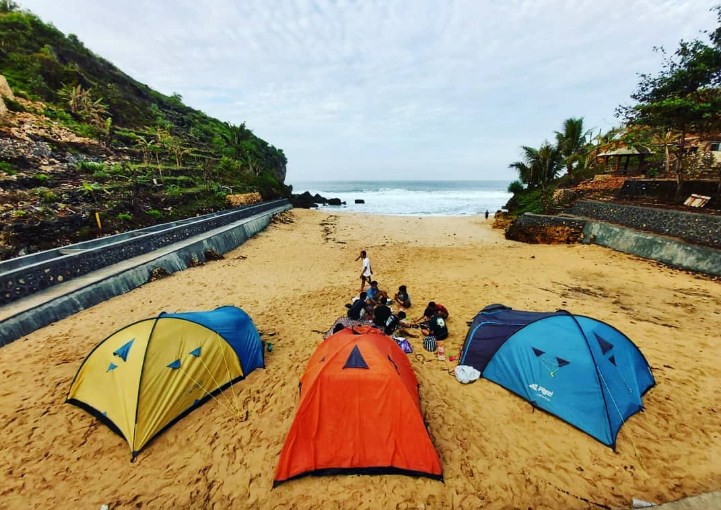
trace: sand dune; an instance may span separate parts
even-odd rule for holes
[[[411,218],[352,215],[293,210],[294,224],[275,224],[221,260],[159,280],[45,328],[0,349],[0,424],[2,428],[0,466],[0,506],[7,508],[149,508],[445,508],[534,509],[628,507],[632,497],[660,502],[721,488],[721,408],[719,404],[721,299],[719,282],[594,246],[532,246],[509,242],[480,218]],[[381,287],[391,291],[406,283],[415,304],[410,315],[417,316],[427,300],[435,299],[450,309],[448,352],[457,354],[466,333],[466,323],[487,303],[500,302],[519,309],[548,310],[563,308],[610,322],[634,340],[650,362],[658,384],[645,396],[646,411],[633,416],[620,430],[617,453],[551,415],[532,411],[530,404],[484,379],[463,387],[449,373],[454,363],[437,361],[419,347],[410,358],[419,378],[423,412],[444,468],[445,483],[399,476],[344,476],[300,479],[271,490],[273,472],[298,401],[298,380],[311,353],[359,285],[360,262],[353,262],[361,248],[367,249]],[[71,381],[82,360],[99,341],[125,324],[165,311],[208,310],[227,303],[243,307],[275,348],[267,357],[267,369],[256,371],[223,396],[241,403],[240,415],[211,400],[153,441],[132,464],[126,442],[81,409],[63,404]]]

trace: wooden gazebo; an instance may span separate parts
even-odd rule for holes
[[[603,160],[606,173],[617,173],[623,175],[637,175],[644,174],[647,166],[645,159],[654,153],[647,148],[640,145],[636,147],[625,147],[610,151],[598,154],[597,158]]]

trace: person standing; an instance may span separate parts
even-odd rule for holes
[[[372,270],[370,260],[365,250],[362,250],[356,260],[362,259],[362,268],[360,276],[361,280],[361,284],[360,293],[364,290],[366,283],[370,284],[371,282]]]
[[[489,212],[487,209],[485,212],[485,219],[487,220],[489,217]]]

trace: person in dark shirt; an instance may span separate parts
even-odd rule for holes
[[[359,298],[353,302],[348,310],[347,314],[348,318],[355,320],[360,320],[365,314],[365,308],[366,292],[361,292]]]
[[[407,291],[407,287],[405,285],[401,285],[398,290],[398,292],[394,295],[394,299],[397,304],[401,307],[406,308],[411,308],[411,302],[410,297]]]
[[[433,336],[437,340],[442,340],[446,339],[448,335],[448,331],[445,320],[438,312],[420,328],[422,332],[425,336]]]
[[[392,312],[390,308],[387,304],[380,304],[374,309],[373,314],[373,324],[381,328],[384,328],[389,317],[391,316]]]
[[[408,325],[402,320],[406,318],[406,314],[404,311],[400,311],[396,314],[391,314],[385,322],[384,331],[386,335],[392,335],[399,327]]]

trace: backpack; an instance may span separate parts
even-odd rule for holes
[[[424,349],[430,352],[435,352],[437,348],[437,344],[436,339],[434,336],[426,336],[423,340],[423,345]]]

